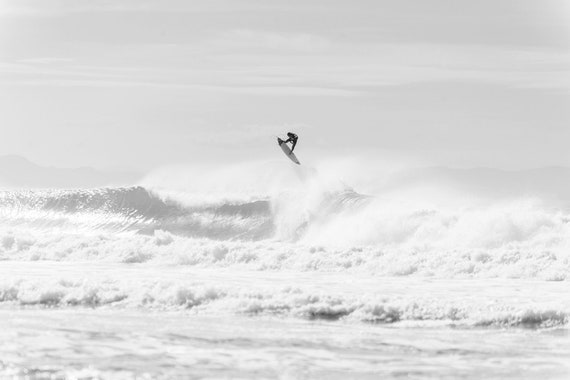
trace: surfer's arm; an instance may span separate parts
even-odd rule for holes
[[[295,140],[293,140],[292,143],[291,153],[292,153],[296,145],[297,141]]]

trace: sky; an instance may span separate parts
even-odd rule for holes
[[[373,155],[410,158],[421,164],[460,167],[527,168],[570,165],[570,3],[565,0],[405,0],[397,1],[375,0],[219,0],[197,1],[160,0],[0,0],[0,155],[17,154],[43,165],[64,167],[89,166],[100,168],[147,170],[168,164],[191,162],[228,162],[282,158],[274,137],[292,130],[300,136],[296,152],[302,162],[332,155]]]

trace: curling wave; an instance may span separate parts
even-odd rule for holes
[[[275,216],[284,212],[277,203],[266,198],[246,201],[224,201],[185,205],[171,196],[163,196],[139,186],[126,188],[110,188],[79,190],[41,190],[7,191],[0,192],[0,212],[4,225],[43,228],[79,228],[93,230],[131,231],[150,235],[157,230],[166,231],[173,234],[190,237],[202,237],[220,240],[259,240],[273,238],[278,228]],[[351,191],[327,194],[318,208],[319,212],[312,215],[301,213],[303,219],[293,226],[298,238],[301,231],[306,229],[310,220],[322,217],[323,213],[330,214],[351,206],[367,198]]]

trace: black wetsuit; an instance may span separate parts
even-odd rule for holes
[[[289,132],[288,131],[287,135],[289,138],[283,142],[285,143],[292,142],[291,153],[292,153],[297,143],[298,137],[296,134]]]

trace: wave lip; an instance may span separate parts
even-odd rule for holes
[[[269,203],[266,199],[243,203],[206,204],[189,207],[173,199],[162,197],[142,187],[129,188],[108,188],[84,190],[44,190],[6,191],[0,192],[0,211],[4,225],[40,228],[78,228],[95,230],[128,231],[150,234],[157,230],[165,230],[178,235],[219,239],[243,239],[248,240],[272,237],[273,228]]]

